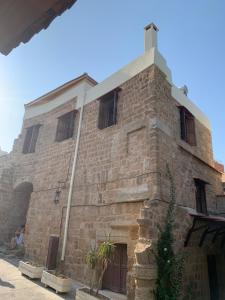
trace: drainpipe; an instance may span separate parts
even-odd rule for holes
[[[83,114],[83,110],[86,97],[86,90],[85,88],[81,105],[80,116],[79,120],[77,137],[75,146],[73,163],[72,168],[72,172],[70,182],[68,197],[67,204],[66,216],[65,223],[63,241],[61,258],[61,261],[64,261],[65,257],[66,245],[68,234],[68,229],[70,213],[72,196],[74,182],[76,167],[78,155],[79,144],[81,129]]]

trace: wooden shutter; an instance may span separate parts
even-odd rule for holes
[[[64,129],[64,124],[62,118],[59,118],[58,121],[56,135],[56,141],[61,141],[63,139]]]
[[[180,107],[180,125],[181,135],[181,139],[186,141],[186,124],[185,111],[184,107]]]
[[[32,134],[32,127],[28,127],[30,128],[27,128],[26,134],[23,147],[23,153],[25,154],[29,152],[29,146]]]
[[[35,149],[38,136],[39,132],[40,124],[36,125],[35,125],[28,128],[27,129],[26,135],[23,148],[23,152],[24,154],[29,153],[35,152]]]
[[[59,237],[54,235],[51,235],[49,239],[48,253],[47,256],[46,267],[48,270],[52,270],[56,269],[57,261],[58,248],[59,242]]]
[[[76,111],[72,111],[60,117],[59,116],[58,121],[56,135],[56,141],[61,141],[72,137],[74,132],[74,128],[75,118]]]
[[[39,132],[40,125],[36,125],[34,126],[33,127],[32,134],[30,142],[30,147],[29,151],[30,153],[35,152],[36,144]]]
[[[77,112],[73,111],[69,113],[67,129],[67,138],[71,138],[73,135],[74,131],[75,115],[75,113]]]
[[[117,122],[117,108],[118,94],[118,90],[116,90],[115,92],[114,90],[113,101],[113,124],[116,124]]]
[[[196,195],[196,208],[197,212],[205,214],[207,214],[207,210],[206,195],[205,187],[207,183],[199,179],[195,179]]]
[[[100,99],[99,110],[98,127],[99,129],[103,129],[105,128],[113,125],[116,124],[117,120],[117,107],[118,93],[119,89],[117,89],[113,91],[104,96]]]
[[[196,145],[196,141],[195,126],[195,119],[194,117],[185,107],[181,106],[180,108],[179,106],[180,112],[180,125],[181,135],[181,139],[185,141],[191,145],[194,146]]]
[[[187,123],[186,121],[187,127],[187,141],[190,145],[195,146],[196,144],[195,126],[195,121],[193,116],[191,115],[190,114],[187,118]]]

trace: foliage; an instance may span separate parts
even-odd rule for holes
[[[96,294],[98,294],[98,292],[100,288],[104,274],[107,268],[107,267],[111,260],[116,246],[113,244],[109,236],[108,235],[107,240],[100,244],[98,251],[98,256],[100,264],[100,273],[98,281],[97,290]]]
[[[91,246],[91,248],[87,254],[86,257],[86,262],[87,264],[92,270],[95,269],[98,262],[98,252],[96,247],[92,248]]]
[[[156,261],[158,269],[157,279],[156,284],[156,290],[154,291],[155,299],[158,300],[177,300],[181,294],[181,290],[183,267],[183,255],[175,255],[173,249],[174,241],[173,232],[174,218],[176,197],[176,193],[173,178],[169,168],[167,164],[167,173],[170,183],[170,201],[168,209],[165,223],[164,228],[160,231],[160,235],[157,244]]]
[[[94,286],[94,280],[96,272],[96,268],[98,264],[98,251],[96,247],[91,247],[91,248],[88,252],[86,256],[86,262],[90,269],[91,269],[90,286],[90,294],[92,293]]]
[[[97,282],[97,286],[96,295],[97,295],[101,286],[102,280],[105,272],[113,256],[114,251],[116,246],[113,243],[110,238],[110,236],[108,236],[105,241],[100,244],[98,248],[91,248],[87,254],[86,257],[86,262],[91,270],[92,270],[92,273],[90,285],[90,293],[92,293],[94,286],[94,281],[93,277],[97,274],[98,275]]]

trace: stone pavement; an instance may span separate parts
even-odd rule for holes
[[[19,260],[22,253],[18,252],[18,250],[7,250],[7,247],[0,245],[0,300],[64,300],[75,300],[75,289],[84,286],[80,283],[73,280],[73,288],[71,292],[67,294],[56,294],[54,290],[50,288],[45,288],[43,284],[38,280],[32,280],[25,276],[21,275],[21,273],[18,269]],[[107,290],[101,290],[100,293],[106,296],[112,300],[127,300],[127,296],[111,292]]]
[[[7,256],[0,254],[0,300],[60,300],[64,299],[69,300],[75,299],[75,293],[74,289],[71,293],[66,295],[62,294],[56,294],[54,290],[44,287],[39,280],[31,280],[26,277],[21,275],[17,268],[19,260],[18,258],[12,257]]]

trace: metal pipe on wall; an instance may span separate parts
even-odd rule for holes
[[[66,215],[64,231],[63,242],[62,248],[61,261],[64,261],[65,257],[66,246],[68,234],[68,229],[70,214],[71,205],[73,188],[77,162],[79,146],[80,137],[81,129],[83,114],[83,110],[85,102],[86,96],[86,90],[85,88],[82,101],[81,106],[79,122],[78,127],[77,138],[75,146],[73,163],[72,167],[72,171],[69,189],[67,205]]]

